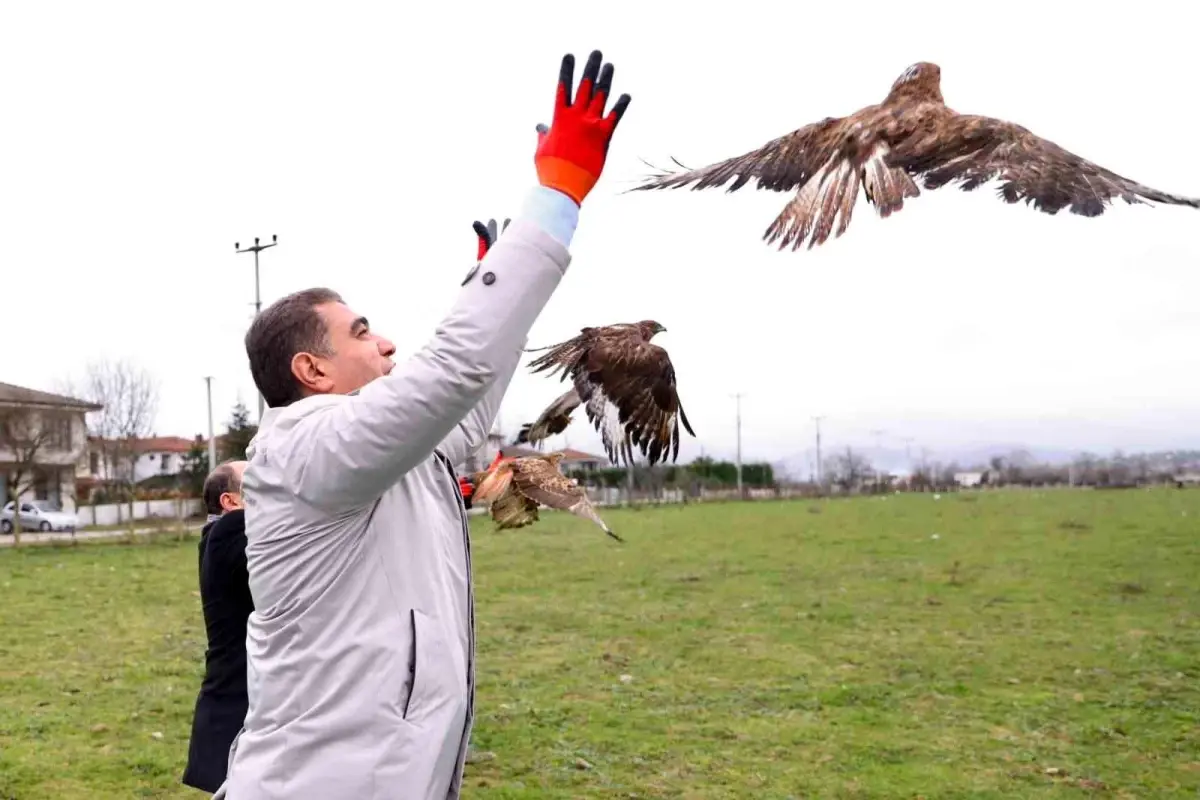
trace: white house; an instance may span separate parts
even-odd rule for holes
[[[132,463],[132,477],[134,484],[159,475],[175,475],[180,472],[187,454],[195,443],[205,444],[199,437],[195,440],[175,436],[153,437],[134,440],[131,449],[135,457]],[[86,473],[79,476],[101,481],[115,479],[120,476],[129,477],[129,467],[123,464],[117,465],[105,463],[103,441],[90,436]]]
[[[954,479],[955,483],[962,487],[966,488],[978,486],[982,484],[984,476],[983,472],[974,471],[976,472],[959,472],[954,474]]]
[[[21,500],[46,500],[67,511],[75,511],[75,476],[87,450],[86,413],[104,409],[101,405],[65,396],[0,382],[0,480],[0,494],[8,495],[16,481]]]

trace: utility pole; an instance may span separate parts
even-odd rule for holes
[[[259,253],[263,250],[277,245],[277,235],[273,235],[271,244],[261,245],[259,237],[255,237],[254,245],[244,249],[240,248],[240,243],[235,243],[235,253],[254,252],[255,276],[254,284],[255,288],[255,316],[259,314],[261,310],[260,275],[259,266]],[[258,420],[261,425],[264,406],[264,400],[260,392],[258,398]]]
[[[876,483],[882,485],[882,471],[878,463],[879,453],[881,447],[880,440],[885,431],[877,429],[870,430],[870,432],[875,440],[875,447],[877,452],[875,465]]]
[[[814,416],[812,419],[814,420],[816,429],[816,481],[818,488],[822,485],[822,469],[821,448],[820,423],[824,416]]]
[[[742,466],[741,420],[741,403],[742,393],[738,393],[734,395],[736,402],[736,431],[737,443],[736,454],[737,488],[739,499],[744,498]]]
[[[206,376],[208,419],[208,449],[209,469],[210,473],[217,466],[216,455],[216,447],[214,435],[211,385],[212,381],[212,376]]]
[[[634,503],[635,473],[634,453],[630,444],[625,452],[627,453],[626,464],[627,500],[629,506],[632,507]],[[626,445],[621,446],[626,448]]]

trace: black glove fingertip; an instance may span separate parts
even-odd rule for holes
[[[595,91],[596,82],[602,59],[602,53],[598,50],[594,50],[590,55],[581,77],[580,89],[582,90],[584,82],[589,82],[589,91],[586,97],[581,96],[577,99],[586,104],[590,102]]]
[[[596,93],[602,93],[606,95],[611,91],[614,69],[613,64],[609,63],[604,65],[601,71],[595,87]]]
[[[569,53],[563,56],[560,68],[559,84],[565,89],[565,102],[568,107],[572,103],[571,91],[573,84],[574,60],[574,55]]]
[[[626,93],[620,96],[612,108],[611,114],[614,118],[614,129],[623,116],[631,100],[630,95]]]

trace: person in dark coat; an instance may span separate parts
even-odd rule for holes
[[[205,675],[196,701],[187,764],[182,779],[183,784],[208,792],[215,792],[225,780],[231,743],[243,725],[248,705],[245,644],[248,616],[254,609],[247,573],[245,523],[241,492],[241,480],[246,461],[232,461],[217,466],[204,482],[203,494],[208,520],[202,531],[199,547],[199,583],[208,644],[205,659]]]

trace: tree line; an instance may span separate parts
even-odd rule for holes
[[[849,448],[823,461],[822,482],[826,488],[836,488],[841,491],[890,491],[894,490],[943,491],[960,486],[970,474],[972,483],[985,487],[1024,486],[1083,486],[1103,488],[1115,488],[1176,483],[1183,472],[1200,469],[1200,450],[1180,450],[1127,454],[1120,451],[1104,456],[1085,451],[1066,463],[1051,463],[1037,460],[1028,450],[1015,450],[1006,455],[995,455],[985,463],[963,464],[953,461],[920,461],[906,478],[897,478],[877,469],[866,456]]]
[[[589,470],[568,470],[567,474],[584,485],[599,488],[618,488],[628,486],[631,478],[635,488],[646,490],[665,489],[695,490],[701,488],[715,489],[737,487],[737,465],[732,462],[702,456],[685,465],[657,465],[650,467],[644,464],[635,464],[632,470],[625,467],[605,467]],[[742,483],[745,488],[770,488],[775,486],[775,472],[771,464],[764,462],[754,462],[742,464]]]

